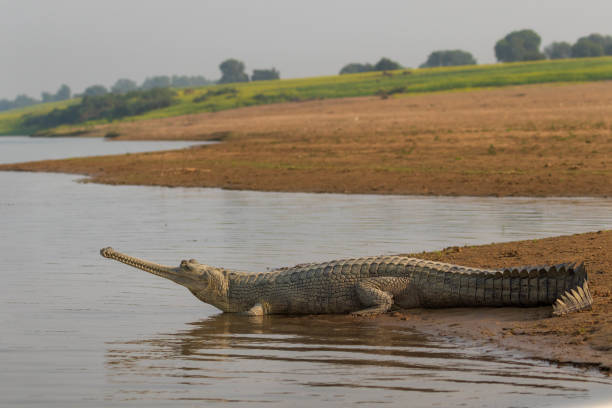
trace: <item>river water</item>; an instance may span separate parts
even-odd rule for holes
[[[271,316],[260,320],[221,314],[171,282],[99,257],[98,250],[105,246],[162,263],[177,264],[181,259],[194,257],[209,264],[254,271],[299,263],[348,257],[439,249],[446,246],[532,238],[612,228],[612,199],[451,198],[268,193],[198,189],[93,185],[75,182],[79,176],[41,173],[0,172],[0,274],[0,407],[203,406],[346,406],[350,404],[418,407],[433,406],[600,406],[612,400],[612,380],[595,371],[552,365],[509,352],[446,339],[431,338],[398,325],[382,326],[371,320],[354,320],[339,316],[293,317]],[[42,158],[51,148],[79,156],[122,148],[116,143],[87,138],[87,149],[79,150],[80,139],[11,141],[24,149],[7,149],[0,137],[0,162]],[[130,142],[131,151],[151,150],[150,142]]]
[[[57,159],[84,156],[123,154],[150,151],[168,150],[188,147],[197,144],[209,144],[213,142],[137,141],[109,141],[98,138],[58,137],[51,137],[0,136],[0,163],[16,163],[28,161]]]

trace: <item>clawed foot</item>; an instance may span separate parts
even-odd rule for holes
[[[388,305],[379,305],[381,306],[377,306],[364,309],[357,311],[351,313],[352,316],[373,316],[386,313],[390,308],[390,306]]]

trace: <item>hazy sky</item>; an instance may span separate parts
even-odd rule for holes
[[[179,74],[201,75],[213,80],[220,77],[218,66],[223,59],[233,57],[244,61],[250,74],[254,68],[276,67],[284,78],[335,74],[347,62],[374,62],[385,55],[407,66],[416,67],[434,50],[459,48],[472,52],[479,63],[495,62],[493,46],[498,39],[514,29],[532,28],[542,36],[543,45],[560,40],[574,42],[578,37],[595,32],[612,35],[612,0],[461,0],[379,1],[369,0],[312,0],[304,1],[282,0],[174,0],[170,1],[148,0],[0,0],[0,43],[2,70],[0,77],[0,98],[13,98],[20,92],[39,98],[41,91],[55,92],[61,83],[67,83],[74,92],[80,92],[87,86],[98,83],[109,86],[118,78],[127,77],[141,83],[146,76]]]

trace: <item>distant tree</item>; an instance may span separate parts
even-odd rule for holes
[[[612,36],[606,36],[594,33],[588,36],[579,38],[573,46],[571,51],[572,57],[578,58],[585,57],[594,57],[606,55],[612,55]]]
[[[173,75],[171,81],[171,86],[175,88],[182,88],[203,86],[211,84],[211,81],[207,80],[204,76],[189,76],[181,75],[183,76]]]
[[[442,50],[440,51],[435,51],[430,54],[426,62],[421,65],[422,68],[425,67],[454,66],[467,65],[475,65],[477,62],[471,53],[461,50]]]
[[[591,40],[585,37],[578,39],[571,49],[571,56],[575,58],[594,57],[604,56],[604,49],[602,45]]]
[[[244,72],[245,68],[244,63],[235,59],[227,59],[218,66],[222,73],[222,76],[218,83],[248,82],[250,77]]]
[[[348,74],[366,72],[373,71],[374,67],[369,63],[362,64],[360,63],[350,63],[341,68],[339,75]]]
[[[570,43],[564,42],[554,42],[544,48],[544,53],[548,59],[561,59],[570,58],[572,53],[572,47]]]
[[[171,81],[170,77],[163,75],[165,76],[157,76],[146,78],[142,85],[141,85],[140,89],[144,90],[148,90],[156,88],[169,88],[171,85]]]
[[[137,90],[138,86],[136,82],[132,80],[123,78],[117,80],[111,88],[111,92],[117,94],[122,94]]]
[[[98,96],[107,94],[108,92],[107,88],[102,85],[94,85],[85,89],[84,93],[83,91],[83,96]]]
[[[544,59],[544,55],[539,50],[541,42],[541,38],[535,31],[528,29],[517,31],[513,31],[497,42],[494,47],[497,60],[501,62],[526,61]]]
[[[24,94],[20,94],[13,101],[6,99],[0,100],[0,111],[3,111],[18,108],[24,107],[40,103],[40,101],[30,97]]]
[[[41,95],[42,101],[43,103],[50,102],[54,101],[54,95],[48,92],[42,92]]]
[[[13,108],[19,108],[28,106],[33,105],[39,103],[39,101],[35,99],[24,94],[19,94],[15,99],[13,103]]]
[[[59,101],[66,100],[71,98],[71,89],[66,84],[62,84],[54,96],[53,100],[55,101]]]
[[[0,99],[0,111],[4,111],[7,110],[12,109],[13,103],[13,102],[7,99]]]
[[[214,83],[214,82],[208,79],[203,76],[199,75],[200,76],[193,76],[189,78],[190,80],[190,86],[194,87],[210,85]]]
[[[280,79],[280,75],[279,71],[274,68],[270,69],[257,69],[253,70],[253,73],[251,77],[251,81],[272,80],[276,80]]]
[[[374,65],[374,70],[379,71],[396,70],[404,68],[398,63],[387,58],[383,57]]]
[[[589,40],[596,43],[601,45],[604,51],[605,56],[606,55],[612,55],[612,36],[608,35],[603,35],[595,33],[592,34],[586,37]]]
[[[171,79],[171,86],[174,88],[182,88],[189,87],[190,85],[190,80],[188,76],[184,76],[173,75]]]

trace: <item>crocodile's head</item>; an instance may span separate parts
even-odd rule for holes
[[[219,269],[199,263],[195,259],[183,260],[178,267],[172,267],[159,264],[126,255],[116,251],[112,248],[108,247],[101,249],[100,253],[103,257],[110,258],[150,273],[167,279],[186,287],[200,298],[211,296],[216,297],[222,295],[227,289],[227,279]]]

